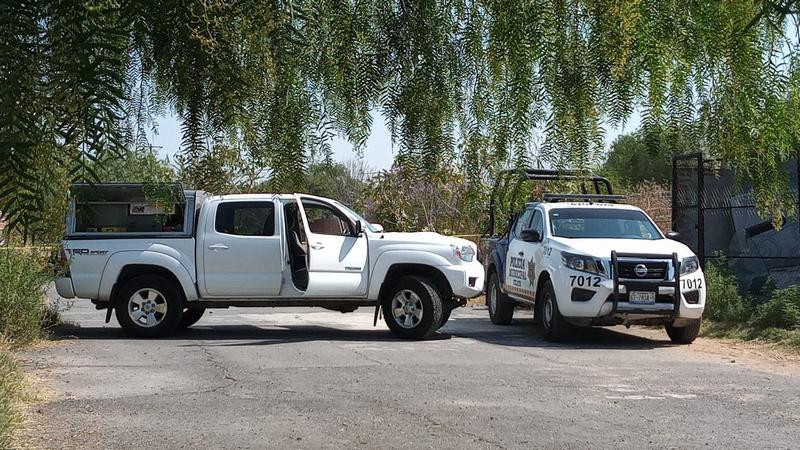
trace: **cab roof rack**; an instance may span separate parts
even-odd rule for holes
[[[543,194],[543,200],[546,202],[573,201],[583,201],[591,203],[600,202],[616,203],[624,199],[624,195],[600,194],[571,194],[549,193]]]
[[[580,181],[581,190],[583,194],[587,194],[586,183],[587,181],[591,182],[596,194],[601,194],[601,185],[605,186],[608,195],[613,195],[613,190],[610,182],[607,178],[595,175],[589,175],[580,171],[570,170],[566,170],[562,171],[550,169],[535,169],[530,168],[518,170],[508,170],[507,173],[518,173],[528,180],[551,181]]]
[[[493,237],[496,231],[495,224],[495,210],[497,191],[501,185],[501,181],[508,181],[516,176],[516,185],[525,180],[548,181],[574,181],[579,182],[581,194],[575,194],[577,199],[587,200],[593,197],[595,201],[618,201],[622,199],[614,196],[611,182],[605,177],[590,174],[584,171],[528,168],[506,170],[500,173],[496,180],[490,196],[489,209],[489,222],[486,234]],[[594,193],[588,194],[587,183],[591,183]],[[570,194],[563,194],[560,199],[567,200],[564,196]],[[516,191],[510,203],[514,203]]]

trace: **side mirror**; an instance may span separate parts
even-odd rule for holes
[[[676,241],[680,239],[680,233],[676,231],[669,231],[666,233],[666,237],[669,239],[676,240]]]
[[[354,237],[358,237],[362,235],[363,233],[363,228],[362,224],[360,220],[356,220],[354,223]]]
[[[533,229],[527,229],[520,232],[520,237],[523,241],[528,242],[541,242],[541,237],[538,231]]]
[[[375,223],[371,223],[372,227],[378,232],[384,232],[384,228],[381,224]]]

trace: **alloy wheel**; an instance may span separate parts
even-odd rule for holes
[[[162,293],[155,289],[151,288],[144,288],[135,292],[130,298],[128,302],[128,314],[131,320],[138,326],[145,328],[150,328],[158,325],[165,319],[168,307],[167,302]]]
[[[396,293],[392,300],[391,308],[393,317],[397,324],[406,329],[411,329],[417,326],[420,322],[423,316],[423,308],[422,301],[418,295],[413,291],[408,289],[403,289]]]

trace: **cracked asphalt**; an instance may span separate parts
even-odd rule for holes
[[[570,342],[553,345],[542,340],[527,311],[520,311],[511,327],[492,326],[484,308],[460,308],[435,339],[419,342],[394,339],[382,322],[373,328],[371,308],[345,314],[317,309],[234,308],[209,312],[195,327],[167,339],[139,340],[125,337],[114,322],[103,324],[104,313],[79,300],[63,317],[80,327],[62,329],[63,341],[25,356],[27,368],[52,388],[51,399],[34,407],[21,445],[40,448],[501,448],[672,447],[795,448],[800,446],[800,376],[795,366],[781,367],[733,357],[724,351],[705,351],[702,340],[692,347],[670,345],[663,330],[621,328],[583,330]]]

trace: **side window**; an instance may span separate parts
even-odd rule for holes
[[[303,205],[310,231],[316,234],[321,234],[341,236],[352,236],[349,222],[344,219],[339,212],[332,209],[328,206],[304,201]]]
[[[517,220],[512,231],[512,237],[518,237],[522,231],[528,228],[530,223],[531,218],[533,214],[533,209],[526,209],[520,216]]]
[[[220,233],[245,236],[273,236],[275,233],[275,224],[274,203],[270,202],[226,202],[218,205],[216,213],[215,224],[215,230]]]
[[[539,232],[539,234],[542,238],[544,237],[543,214],[537,209],[534,214],[530,228]]]

